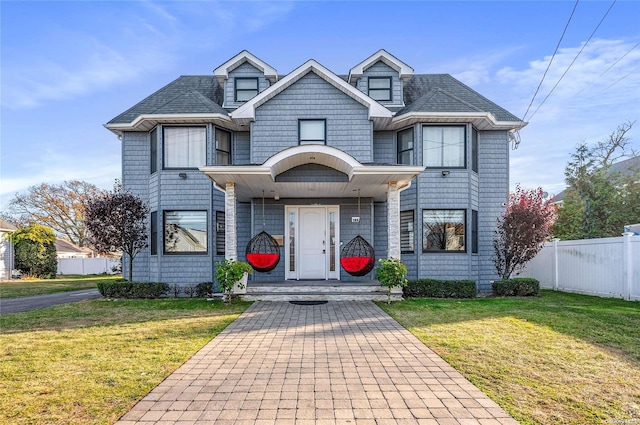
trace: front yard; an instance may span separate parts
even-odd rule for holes
[[[123,278],[119,275],[88,275],[84,276],[78,275],[64,275],[59,276],[55,279],[19,279],[0,282],[0,298],[9,298],[40,295],[68,291],[97,288],[97,283],[103,281],[113,281]]]
[[[0,424],[111,424],[186,360],[239,316],[250,303],[235,303],[227,307],[219,302],[191,299],[167,299],[163,300],[116,301],[96,300],[58,306],[35,311],[0,316]]]
[[[609,423],[640,424],[640,303],[545,291],[537,298],[495,298],[468,300],[411,300],[380,306],[523,424],[598,424]]]

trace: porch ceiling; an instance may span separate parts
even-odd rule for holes
[[[263,190],[265,196],[271,198],[277,197],[282,198],[351,198],[356,197],[359,188],[361,197],[370,197],[377,201],[385,201],[388,184],[396,181],[399,189],[406,188],[411,184],[411,180],[423,171],[423,167],[407,166],[358,166],[351,169],[349,182],[276,182],[271,168],[263,166],[210,166],[200,168],[220,189],[224,189],[227,183],[235,183],[237,200],[245,202],[263,196]]]

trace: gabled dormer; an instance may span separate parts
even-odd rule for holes
[[[386,106],[396,107],[400,107],[404,106],[403,92],[403,84],[410,80],[413,75],[413,69],[409,66],[383,49],[381,49],[351,69],[348,78],[348,82],[364,93]]]
[[[214,74],[223,87],[224,95],[223,108],[234,109],[240,106],[267,88],[278,80],[277,71],[272,67],[246,50],[244,50],[215,69]]]

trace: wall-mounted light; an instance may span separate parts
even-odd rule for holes
[[[187,178],[187,174],[185,172],[181,172],[180,174],[179,172],[179,176],[181,179],[185,179]]]
[[[450,173],[451,172],[447,170],[443,170],[441,173],[442,177],[445,177],[449,175]]]

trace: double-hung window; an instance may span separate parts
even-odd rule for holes
[[[196,168],[200,166],[206,165],[206,127],[164,127],[163,132],[164,168]]]
[[[423,126],[423,164],[427,167],[440,167],[463,168],[466,166],[465,146],[466,132],[464,126]]]
[[[189,253],[193,254],[207,254],[207,211],[164,211],[164,254],[171,254]]]
[[[409,128],[404,130],[397,133],[397,163],[405,165],[414,165],[414,132],[413,128]]]
[[[472,171],[478,173],[478,147],[479,149],[478,142],[478,132],[474,127],[472,130],[472,151],[471,155]]]
[[[299,145],[318,144],[326,144],[326,120],[322,119],[301,119],[299,122]]]
[[[235,102],[245,102],[257,95],[259,90],[258,85],[259,83],[257,78],[236,77],[234,81],[235,81]]]
[[[158,230],[157,215],[157,211],[153,211],[150,215],[150,255],[157,255],[158,247]]]
[[[231,133],[220,129],[216,128],[215,133],[216,162],[216,165],[231,165]]]
[[[368,77],[368,95],[375,100],[380,101],[392,101],[392,84],[391,77]]]
[[[226,250],[225,239],[225,211],[216,211],[215,214],[216,232],[215,236],[216,246],[216,255],[225,255]]]
[[[466,251],[465,240],[466,210],[440,210],[430,209],[428,210],[423,210],[423,252],[453,251],[462,252]]]

